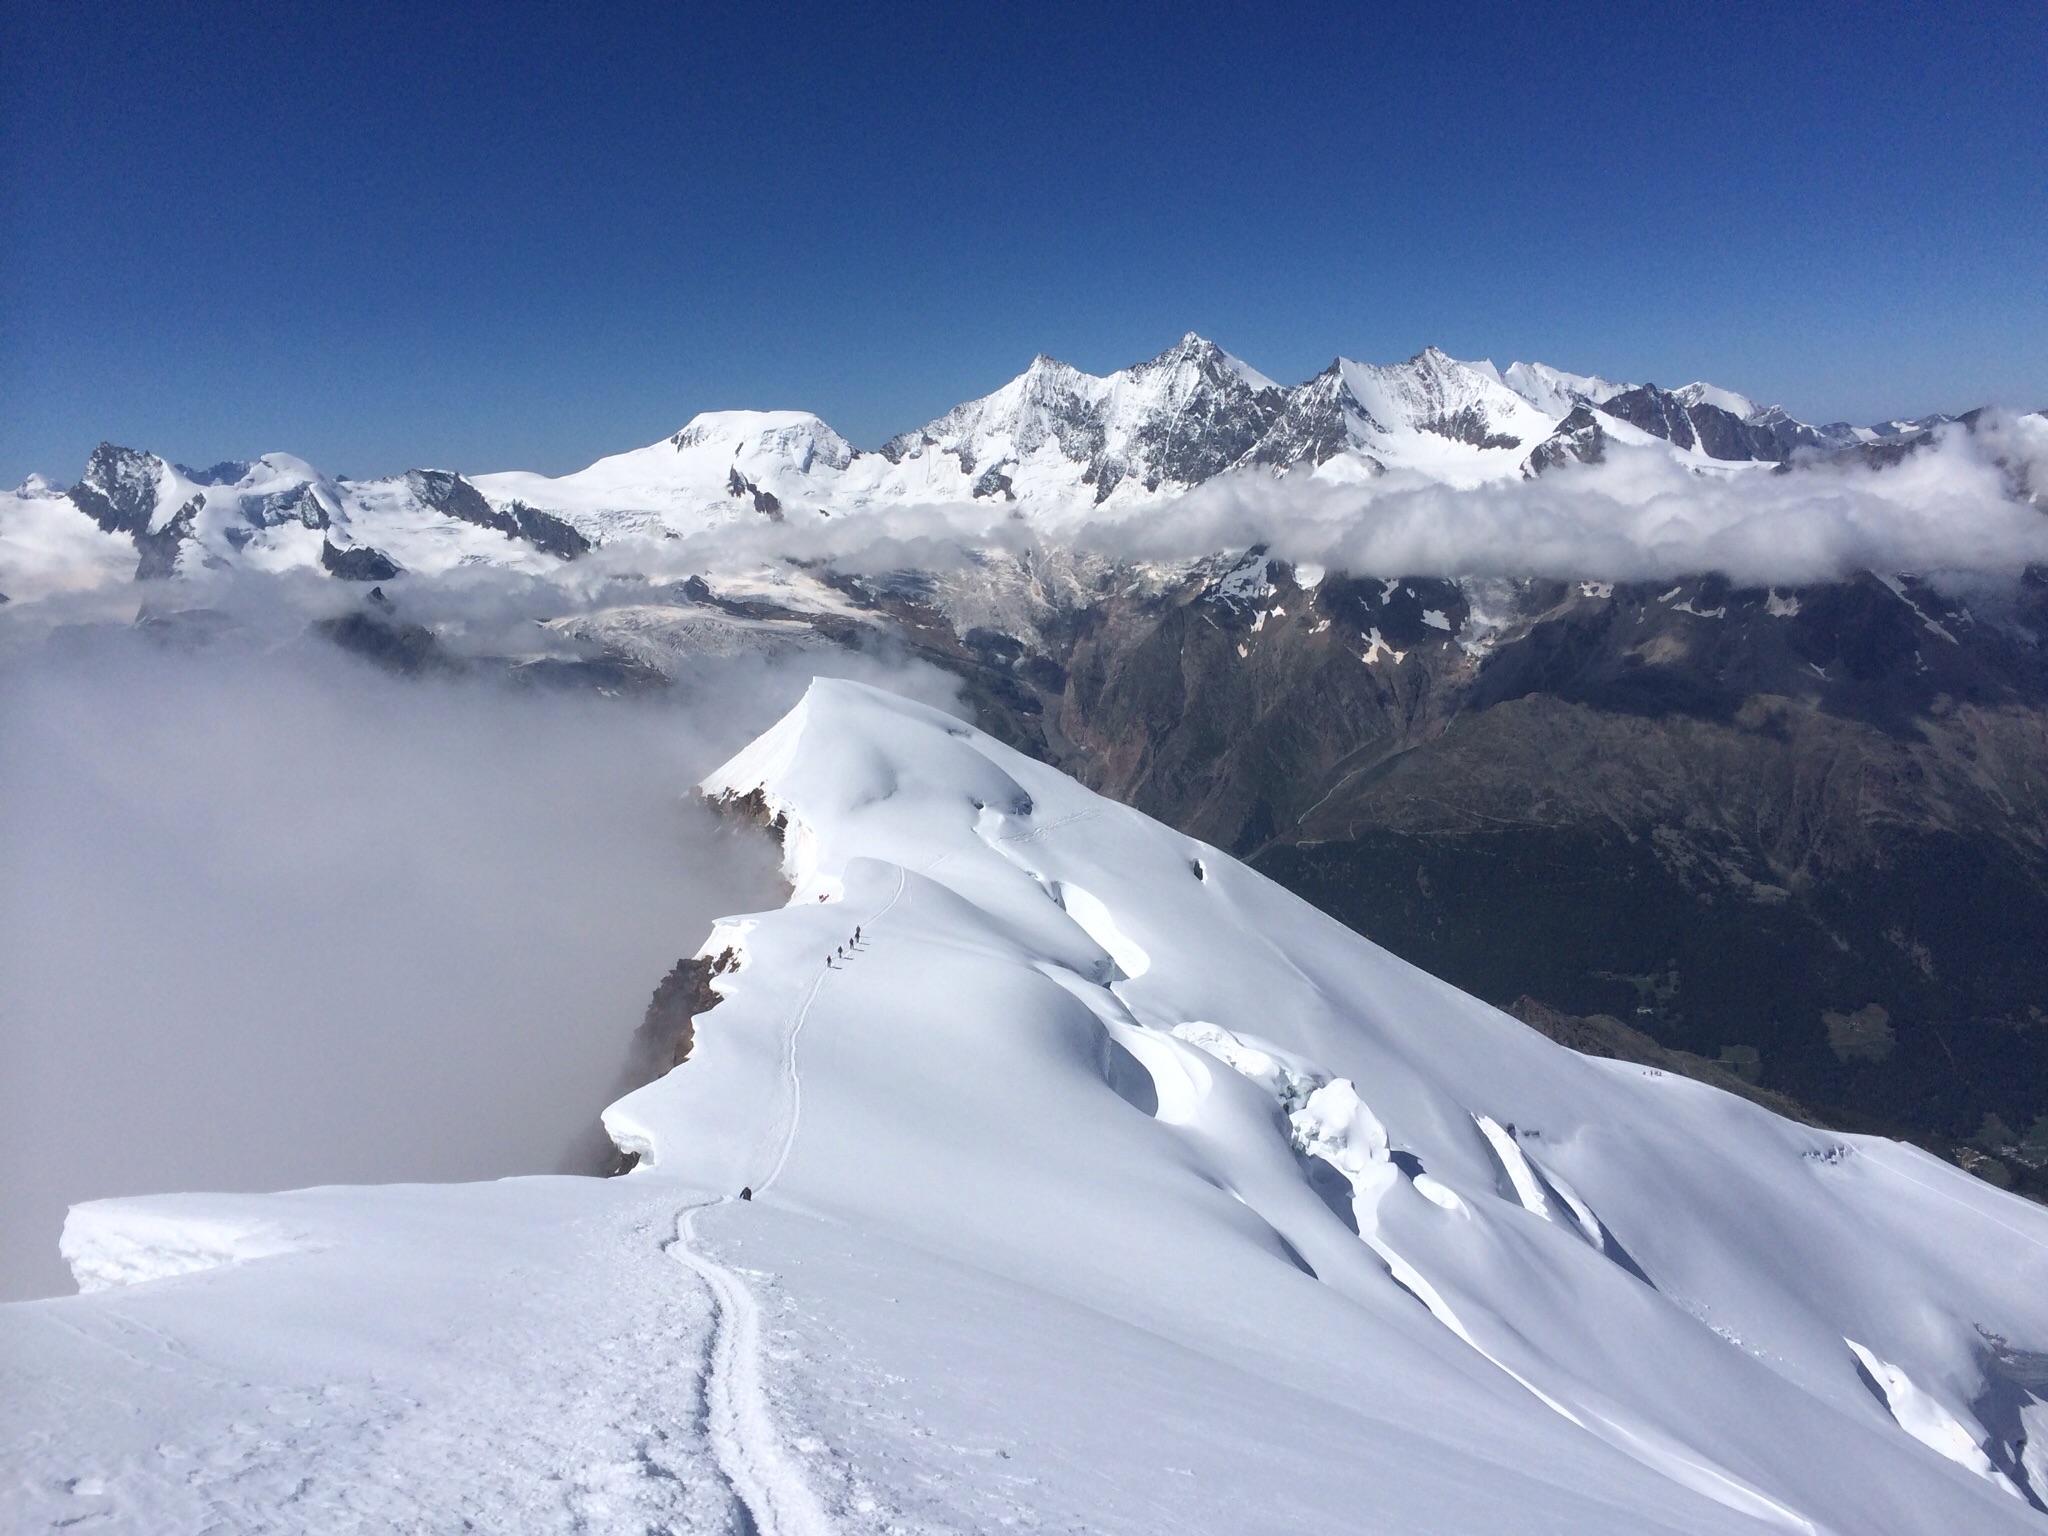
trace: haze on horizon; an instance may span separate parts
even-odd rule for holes
[[[1817,421],[2048,403],[2048,11],[2010,2],[1951,12],[1894,6],[1564,15],[1492,6],[1292,7],[1280,13],[1089,6],[972,17],[933,6],[747,14],[635,5],[416,15],[226,4],[196,15],[131,4],[13,13],[0,346],[9,399],[0,480],[73,476],[103,437],[197,464],[281,448],[354,476],[420,465],[561,472],[665,434],[702,408],[813,409],[864,447],[995,387],[1042,350],[1097,373],[1141,360],[1193,327],[1284,382],[1309,377],[1335,353],[1388,362],[1427,346],[1671,385],[1704,377]]]

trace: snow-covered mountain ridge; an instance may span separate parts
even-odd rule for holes
[[[1669,391],[1520,363],[1461,362],[1433,348],[1386,367],[1339,359],[1309,382],[1284,387],[1192,332],[1156,358],[1098,377],[1041,355],[1014,381],[868,453],[857,450],[817,416],[788,410],[701,413],[670,437],[558,478],[520,471],[463,476],[432,469],[370,481],[338,480],[285,453],[191,472],[150,453],[103,444],[69,492],[38,479],[0,499],[0,586],[16,597],[92,583],[125,565],[142,578],[206,568],[309,569],[373,580],[481,563],[535,571],[609,541],[673,538],[785,519],[807,525],[893,507],[1002,506],[1050,533],[1164,504],[1224,475],[1304,477],[1306,485],[1342,486],[1394,471],[1420,482],[1467,489],[1606,457],[1607,444],[1657,445],[1687,467],[1721,474],[1876,448],[1896,453],[1927,440],[1937,421],[1815,427],[1706,383]],[[97,536],[70,519],[89,517]]]
[[[640,1162],[626,1178],[106,1201],[76,1209],[64,1245],[87,1295],[0,1308],[9,1517],[23,1530],[95,1518],[112,1529],[427,1527],[785,1532],[997,1529],[1927,1533],[2041,1530],[2048,1473],[2048,1214],[1899,1144],[1801,1127],[1698,1083],[1566,1051],[1354,936],[1220,852],[1100,797],[948,716],[854,684],[817,682],[794,712],[706,781],[705,792],[778,825],[793,892],[785,908],[722,920],[701,950],[722,960],[688,1060],[606,1111],[606,1128]]]

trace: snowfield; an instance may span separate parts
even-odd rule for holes
[[[2048,1529],[2048,1213],[1904,1145],[1802,1127],[1699,1083],[1573,1053],[1378,949],[1225,855],[1098,796],[942,713],[854,683],[826,682],[702,787],[781,821],[789,904],[721,922],[702,952],[735,951],[685,1064],[606,1110],[606,1129],[639,1163],[627,1176],[100,1201],[73,1210],[63,1243],[85,1295],[0,1307],[0,1524],[10,1531],[640,1531],[1597,1532],[2015,1533]]]

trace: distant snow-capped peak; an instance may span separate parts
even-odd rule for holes
[[[1541,410],[1561,419],[1578,406],[1597,406],[1635,386],[1615,383],[1597,376],[1569,373],[1544,364],[1517,361],[1502,373],[1502,381],[1510,388]]]
[[[810,412],[731,410],[699,413],[667,441],[680,454],[699,449],[725,449],[730,457],[745,460],[765,470],[772,467],[806,475],[817,465],[843,471],[851,462],[856,450],[820,418]]]
[[[1285,403],[1282,386],[1192,331],[1157,357],[1105,376],[1091,375],[1042,354],[1021,375],[996,391],[890,441],[882,453],[895,464],[941,454],[955,459],[974,496],[1000,494],[1009,499],[1039,500],[1057,486],[1072,491],[1085,486],[1096,504],[1138,486],[1145,495],[1195,485],[1239,461]]]

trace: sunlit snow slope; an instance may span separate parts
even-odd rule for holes
[[[853,684],[818,681],[799,707],[704,786],[780,820],[794,895],[785,909],[721,923],[704,953],[734,952],[686,1064],[610,1108],[606,1126],[641,1163],[627,1178],[100,1202],[74,1211],[64,1242],[86,1296],[0,1308],[6,1528],[38,1529],[89,1516],[108,1529],[733,1529],[740,1505],[761,1531],[1071,1528],[1123,1531],[2040,1532],[2048,1480],[2048,1214],[1910,1148],[1799,1127],[1698,1083],[1573,1054],[1384,953],[1241,866],[931,710]]]

